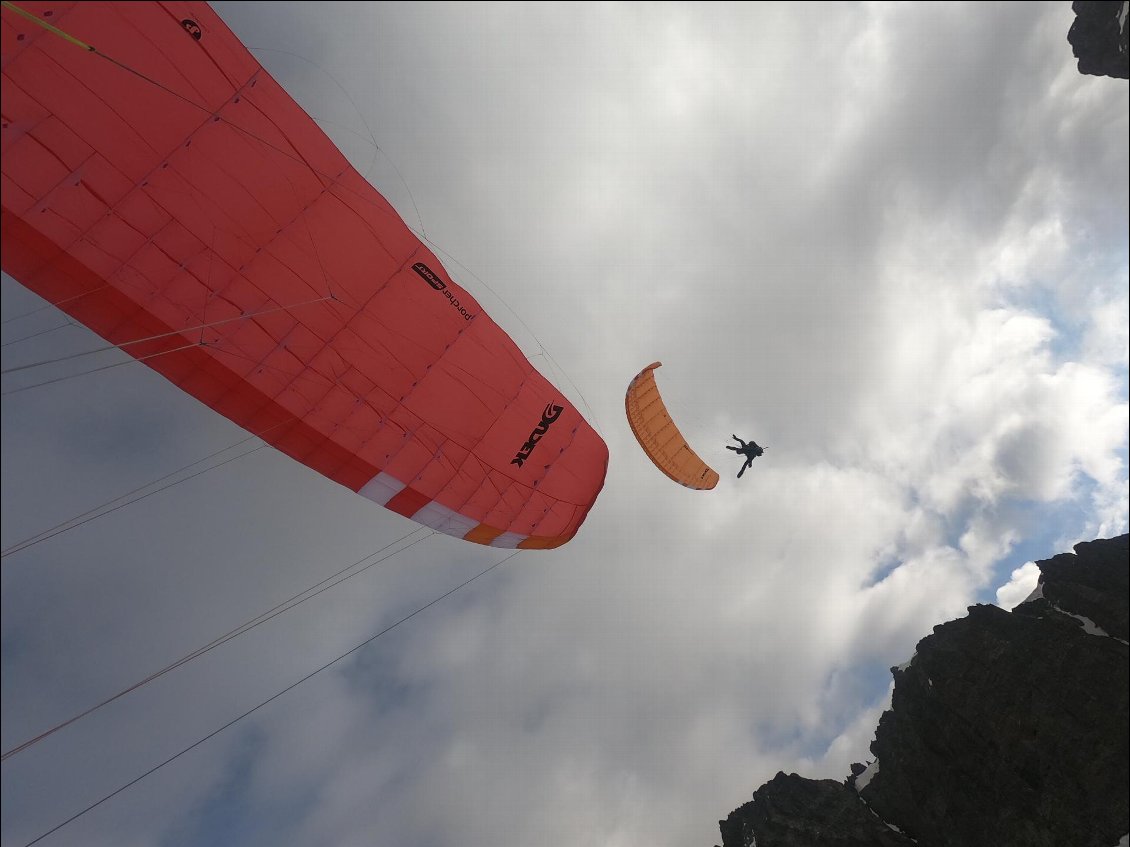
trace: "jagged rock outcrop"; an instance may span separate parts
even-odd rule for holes
[[[870,750],[876,759],[866,769],[857,764],[844,782],[810,780],[780,773],[719,825],[725,847],[798,847],[812,845],[875,847],[916,843],[921,847],[1113,847],[1130,829],[1130,646],[1130,535],[1076,545],[1075,552],[1037,563],[1042,573],[1037,591],[1011,613],[987,604],[970,607],[966,617],[940,625],[919,643],[911,663],[892,670],[895,683],[891,709],[882,715]]]
[[[719,823],[724,845],[751,845],[781,847],[810,847],[815,844],[832,847],[899,847],[915,843],[893,830],[865,806],[851,785],[830,780],[813,780],[779,772],[776,777],[755,792],[753,799]]]
[[[1067,38],[1078,61],[1077,67],[1080,73],[1087,75],[1107,76],[1124,79],[1130,78],[1130,57],[1128,53],[1127,24],[1127,3],[1122,0],[1075,0],[1071,6],[1077,17],[1069,30]]]

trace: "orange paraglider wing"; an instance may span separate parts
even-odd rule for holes
[[[699,490],[713,489],[719,481],[719,475],[704,462],[691,448],[670,417],[655,382],[654,371],[662,364],[655,361],[642,370],[631,382],[626,393],[625,404],[628,422],[638,442],[653,463],[667,476],[686,487]]]
[[[532,367],[514,342],[450,276],[432,253],[205,3],[36,3],[3,5],[2,270],[206,404],[297,460],[394,511],[461,539],[502,547],[551,548],[576,534],[604,483],[607,446],[564,395]]]

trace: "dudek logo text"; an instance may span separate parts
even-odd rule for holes
[[[434,289],[443,293],[454,308],[468,321],[472,320],[476,315],[468,313],[455,296],[448,290],[446,285],[437,274],[421,262],[417,262],[411,268]]]
[[[529,438],[516,454],[510,463],[521,467],[525,461],[530,455],[540,439],[548,430],[551,424],[557,420],[563,410],[561,406],[550,403],[545,407],[539,423],[530,434]]]

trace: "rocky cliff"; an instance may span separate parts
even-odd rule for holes
[[[966,617],[937,626],[918,646],[910,663],[892,670],[895,682],[891,708],[882,715],[871,748],[874,759],[868,766],[854,764],[846,781],[816,780],[780,773],[719,825],[724,847],[889,847],[911,843],[923,847],[1114,847],[1130,828],[1128,732],[1130,725],[1130,536],[1077,544],[1074,552],[1037,563],[1042,573],[1037,591],[1010,613],[990,604],[970,607]]]
[[[1123,0],[1076,0],[1071,5],[1077,17],[1068,32],[1068,41],[1078,62],[1077,67],[1080,73],[1087,75],[1106,76],[1124,79],[1130,78],[1130,55],[1128,51],[1127,22],[1127,3]]]

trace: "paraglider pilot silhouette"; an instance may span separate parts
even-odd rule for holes
[[[762,455],[765,450],[753,441],[746,442],[734,434],[732,437],[742,446],[736,447],[726,444],[726,448],[746,457],[745,463],[739,471],[737,475],[738,479],[742,476],[746,469],[750,467],[754,459]]]

